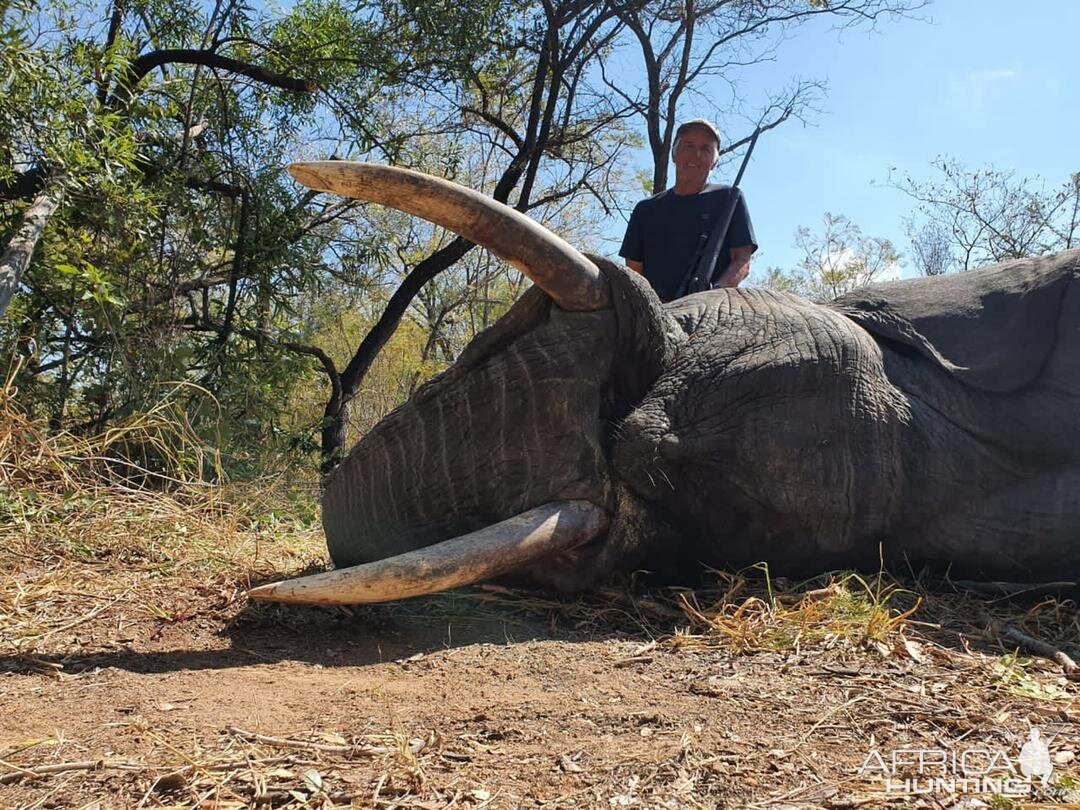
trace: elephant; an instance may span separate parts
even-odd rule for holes
[[[355,444],[327,483],[322,503],[327,546],[337,570],[255,588],[255,599],[343,604],[396,599],[507,575],[566,591],[586,589],[617,571],[644,569],[678,576],[695,567],[741,567],[761,562],[785,576],[893,565],[941,567],[970,578],[1042,581],[1080,575],[1080,349],[1080,250],[1003,263],[969,272],[870,285],[824,305],[766,288],[714,289],[662,304],[642,277],[601,257],[585,256],[526,216],[449,181],[387,166],[323,160],[291,166],[294,177],[311,187],[392,206],[455,231],[519,268],[534,284],[501,319],[470,343],[453,366],[426,384]]]

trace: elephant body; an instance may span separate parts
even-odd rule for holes
[[[677,570],[688,565],[739,566],[765,561],[776,572],[805,573],[888,562],[947,567],[956,574],[1025,580],[1080,576],[1080,375],[1080,250],[958,274],[870,286],[826,306],[763,289],[718,289],[663,305],[640,277],[594,256],[610,290],[611,306],[590,312],[566,312],[535,287],[502,320],[475,340],[451,369],[429,383],[360,441],[328,483],[323,504],[328,546],[337,565],[353,565],[440,542],[556,499],[588,500],[611,513],[611,527],[602,537],[531,567],[533,579],[567,589],[583,588],[615,569]]]

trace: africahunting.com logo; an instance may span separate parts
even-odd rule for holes
[[[1012,758],[1006,750],[987,746],[975,746],[957,749],[909,748],[898,749],[886,754],[872,748],[857,772],[863,777],[882,780],[885,793],[895,795],[994,794],[1012,797],[1032,795],[1036,789],[1048,787],[1054,767],[1049,746],[1054,738],[1044,741],[1040,729],[1033,728],[1016,756]]]

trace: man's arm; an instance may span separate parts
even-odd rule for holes
[[[625,259],[627,267],[634,272],[644,276],[644,266],[643,261],[645,252],[644,248],[643,213],[644,200],[636,205],[628,222],[626,231],[618,254]],[[631,256],[637,256],[637,259],[627,258]]]
[[[727,236],[729,246],[732,242],[739,246],[729,248],[730,259],[727,268],[714,285],[720,287],[736,287],[747,278],[750,272],[750,258],[757,248],[757,243],[751,222],[745,197],[741,190],[736,190],[737,198],[736,205]]]
[[[744,246],[730,248],[731,260],[728,267],[716,283],[716,287],[736,287],[747,278],[750,272],[750,261],[755,248],[752,244]]]

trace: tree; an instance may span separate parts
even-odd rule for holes
[[[761,287],[781,292],[800,294],[804,291],[801,277],[778,266],[766,267],[764,279],[760,283]]]
[[[909,221],[908,226],[908,234],[912,250],[912,257],[917,270],[926,276],[941,275],[948,272],[953,263],[952,248],[949,234],[941,222],[928,220],[922,223],[921,227],[917,228]]]
[[[918,203],[918,209],[908,221],[919,268],[926,271],[965,270],[1010,259],[1041,255],[1075,247],[1080,239],[1080,173],[1076,173],[1058,187],[1047,189],[1039,178],[1017,177],[1014,172],[997,170],[992,167],[970,170],[954,159],[943,157],[933,163],[937,177],[920,182],[909,176],[890,182]]]
[[[333,2],[302,2],[290,19],[260,18],[245,4],[198,6],[117,2],[106,8],[103,27],[93,25],[101,7],[78,0],[69,5],[12,5],[4,14],[4,91],[0,105],[0,150],[11,162],[0,162],[0,232],[10,238],[4,256],[4,299],[18,286],[22,291],[0,334],[27,354],[18,382],[36,409],[48,412],[53,426],[90,429],[153,403],[163,380],[192,380],[212,388],[229,413],[242,414],[295,373],[295,362],[268,348],[260,331],[315,285],[321,245],[307,237],[333,210],[311,218],[279,171],[301,128],[298,112],[310,110],[317,85],[325,81],[367,96],[356,51],[375,59],[380,53],[378,35],[365,49],[363,25],[342,18]],[[192,402],[195,418],[203,407]]]
[[[643,88],[626,88],[611,66],[626,58],[624,51],[614,51],[605,62],[605,81],[613,93],[622,98],[644,125],[653,165],[651,184],[652,194],[665,189],[674,132],[688,97],[698,96],[696,113],[730,121],[742,105],[740,79],[746,69],[768,61],[795,28],[819,16],[833,20],[837,27],[848,27],[903,15],[923,6],[923,0],[772,0],[763,3],[747,0],[647,0],[622,6],[620,16],[641,56],[646,82]],[[792,118],[801,118],[814,109],[825,87],[823,82],[798,80],[786,88],[779,88],[750,116],[763,131],[771,129]],[[699,92],[705,79],[722,80],[730,91],[723,101],[704,101]],[[721,147],[721,154],[738,149],[749,141],[749,133]]]
[[[795,271],[786,273],[778,268],[770,268],[765,285],[774,289],[793,292],[818,301],[832,300],[854,289],[872,282],[899,262],[900,256],[887,238],[865,236],[858,226],[845,216],[824,213],[822,231],[815,232],[806,227],[797,228],[794,245],[803,251],[803,258]]]
[[[875,20],[889,1],[714,3],[709,7],[649,0],[480,0],[464,15],[452,0],[300,0],[283,12],[243,3],[113,0],[104,6],[85,0],[40,4],[19,0],[0,21],[0,278],[0,300],[11,303],[0,325],[0,344],[23,355],[17,385],[28,403],[57,429],[91,430],[152,406],[166,381],[183,381],[188,421],[220,444],[230,470],[240,470],[267,447],[318,447],[328,470],[353,435],[454,358],[464,344],[508,307],[524,285],[520,275],[451,234],[386,210],[299,189],[282,170],[293,159],[344,157],[404,165],[460,181],[549,224],[585,246],[599,233],[597,208],[609,214],[626,185],[627,151],[641,143],[632,126],[635,117],[657,112],[655,129],[665,169],[676,107],[710,70],[730,71],[769,52],[769,41],[803,13]],[[619,49],[644,52],[643,34],[656,62],[647,90],[615,89],[604,73]],[[799,114],[812,87],[782,95],[764,123]],[[320,414],[289,412],[299,397],[309,406],[318,385],[326,392]],[[703,31],[724,41],[710,48]],[[789,9],[791,21],[769,10]]]
[[[356,201],[329,199],[295,187],[281,168],[297,156],[372,158],[457,178],[509,204],[554,222],[586,196],[606,202],[619,157],[634,137],[618,124],[625,110],[594,88],[589,67],[620,26],[612,5],[604,2],[524,4],[495,0],[475,5],[468,16],[450,2],[302,0],[285,15],[240,4],[112,3],[99,29],[92,24],[101,8],[83,0],[68,7],[21,7],[5,20],[17,49],[3,53],[17,67],[5,97],[27,103],[0,103],[0,148],[14,159],[10,170],[0,166],[0,223],[23,270],[5,275],[9,289],[21,289],[0,336],[26,354],[18,385],[57,427],[92,428],[149,405],[163,380],[191,380],[212,393],[214,400],[190,391],[189,410],[193,423],[227,435],[231,447],[266,446],[292,386],[307,383],[314,364],[329,390],[321,426],[321,448],[328,462],[342,449],[351,404],[378,355],[403,321],[421,328],[419,381],[432,362],[445,364],[474,327],[488,323],[520,289],[521,278],[489,260],[471,259],[441,284],[426,286],[460,262],[472,245],[425,226],[405,226],[417,238],[400,241]],[[329,351],[316,314],[324,300],[370,313],[354,323],[367,331],[348,352]],[[66,200],[46,222],[42,206],[26,207],[53,182]]]
[[[23,213],[21,224],[0,257],[0,318],[4,316],[11,299],[20,285],[23,274],[30,263],[39,240],[47,222],[61,202],[62,190],[44,190]]]
[[[60,206],[69,190],[80,190],[93,175],[118,169],[133,162],[135,152],[114,117],[97,115],[94,109],[79,102],[81,87],[69,68],[86,63],[86,54],[72,50],[59,59],[63,48],[33,45],[54,36],[30,2],[18,2],[0,7],[0,161],[0,232],[10,240],[0,246],[0,319],[4,315],[29,266],[50,219]],[[46,162],[63,168],[49,175],[42,166]]]

